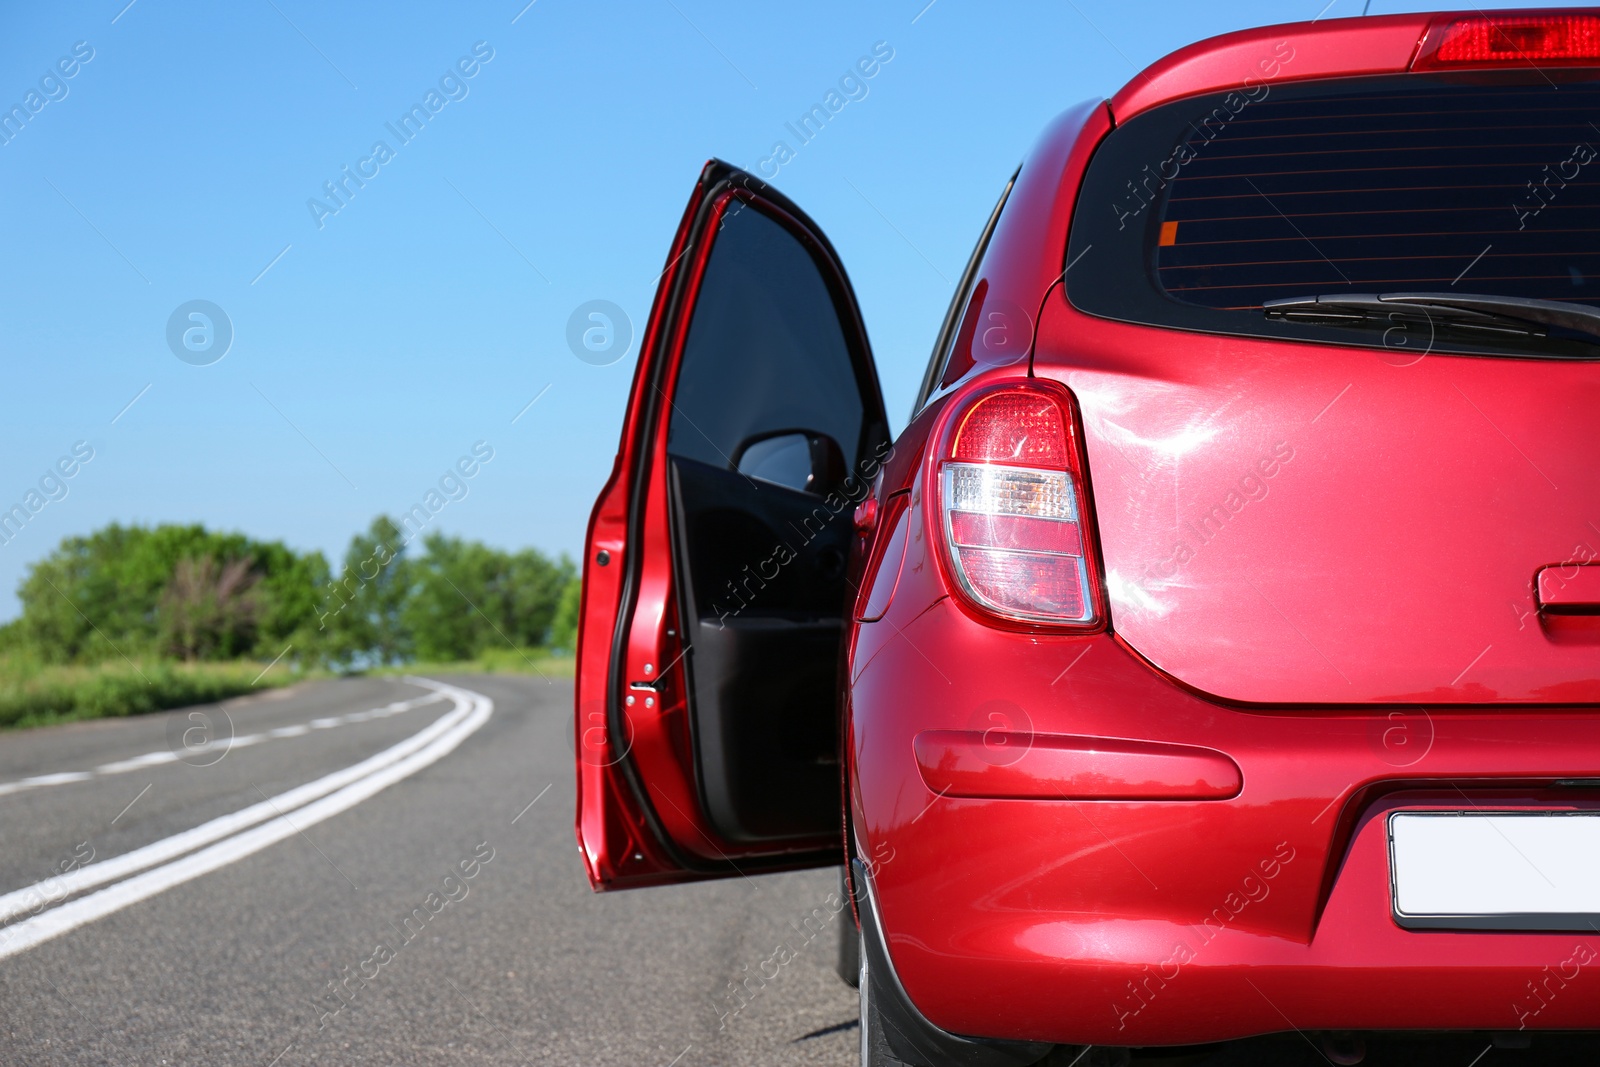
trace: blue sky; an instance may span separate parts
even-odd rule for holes
[[[713,154],[753,170],[855,62],[882,41],[894,54],[826,129],[785,164],[773,182],[817,219],[841,253],[863,306],[892,418],[902,424],[950,291],[993,200],[1043,124],[1074,101],[1109,95],[1160,55],[1205,36],[1278,21],[1360,15],[1364,0],[1088,1],[993,5],[954,0],[744,6],[736,19],[708,0],[315,4],[300,0],[96,0],[9,9],[0,38],[0,105],[47,101],[0,149],[5,257],[0,262],[0,511],[18,502],[81,440],[94,455],[0,553],[0,619],[14,615],[16,582],[63,537],[111,522],[195,521],[340,557],[348,537],[378,513],[405,511],[480,440],[494,453],[436,527],[503,546],[578,554],[589,507],[611,465],[637,346],[606,367],[579,360],[566,344],[568,317],[585,301],[610,300],[631,316],[636,341],[671,234],[701,163]],[[225,357],[200,367],[168,348],[168,318],[194,299],[220,306],[234,331]],[[445,103],[407,143],[387,129],[432,89]],[[323,189],[348,169],[371,175],[338,209]],[[1431,6],[1372,0],[1374,15]]]

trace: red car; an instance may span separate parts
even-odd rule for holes
[[[1000,197],[947,312],[909,425],[892,440],[861,318],[838,256],[806,214],[757,178],[715,160],[703,170],[673,242],[642,345],[617,461],[588,526],[577,686],[578,841],[594,887],[614,889],[844,863],[859,952],[864,1064],[1068,1063],[1077,1046],[1150,1049],[1298,1032],[1338,1063],[1355,1063],[1371,1034],[1456,1032],[1513,1048],[1546,1033],[1600,1029],[1600,701],[1600,8],[1334,19],[1231,33],[1163,58],[1111,99],[1068,109],[1045,132]]]

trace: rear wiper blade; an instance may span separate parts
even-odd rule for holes
[[[1509,296],[1425,292],[1380,294],[1348,294],[1276,299],[1264,302],[1263,309],[1267,317],[1326,323],[1359,325],[1389,323],[1396,316],[1428,321],[1450,328],[1505,335],[1545,337],[1547,327],[1556,327],[1600,341],[1600,308],[1589,305]]]

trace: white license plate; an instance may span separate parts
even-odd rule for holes
[[[1388,819],[1393,915],[1399,925],[1412,928],[1450,928],[1600,931],[1600,812],[1408,812],[1391,814]]]

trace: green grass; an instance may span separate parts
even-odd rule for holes
[[[419,661],[392,667],[379,668],[369,673],[392,675],[463,674],[467,673],[532,675],[551,678],[570,679],[574,677],[574,655],[570,652],[534,648],[524,649],[499,648],[486,650],[475,659],[450,662]]]
[[[328,676],[326,672],[294,672],[281,662],[263,674],[266,663],[251,661],[185,664],[167,660],[107,661],[94,665],[46,665],[25,654],[0,652],[0,729],[29,727],[100,718],[128,716],[217,701],[318,676]],[[416,662],[366,672],[381,675],[425,674],[520,674],[562,679],[574,677],[574,658],[570,652],[510,648],[487,650],[476,659],[457,662]]]
[[[305,677],[280,664],[263,675],[266,664],[251,661],[187,664],[168,661],[112,661],[90,666],[44,665],[24,655],[0,655],[0,728],[27,727],[107,717],[135,715],[177,707],[217,701],[255,691],[286,685]]]

